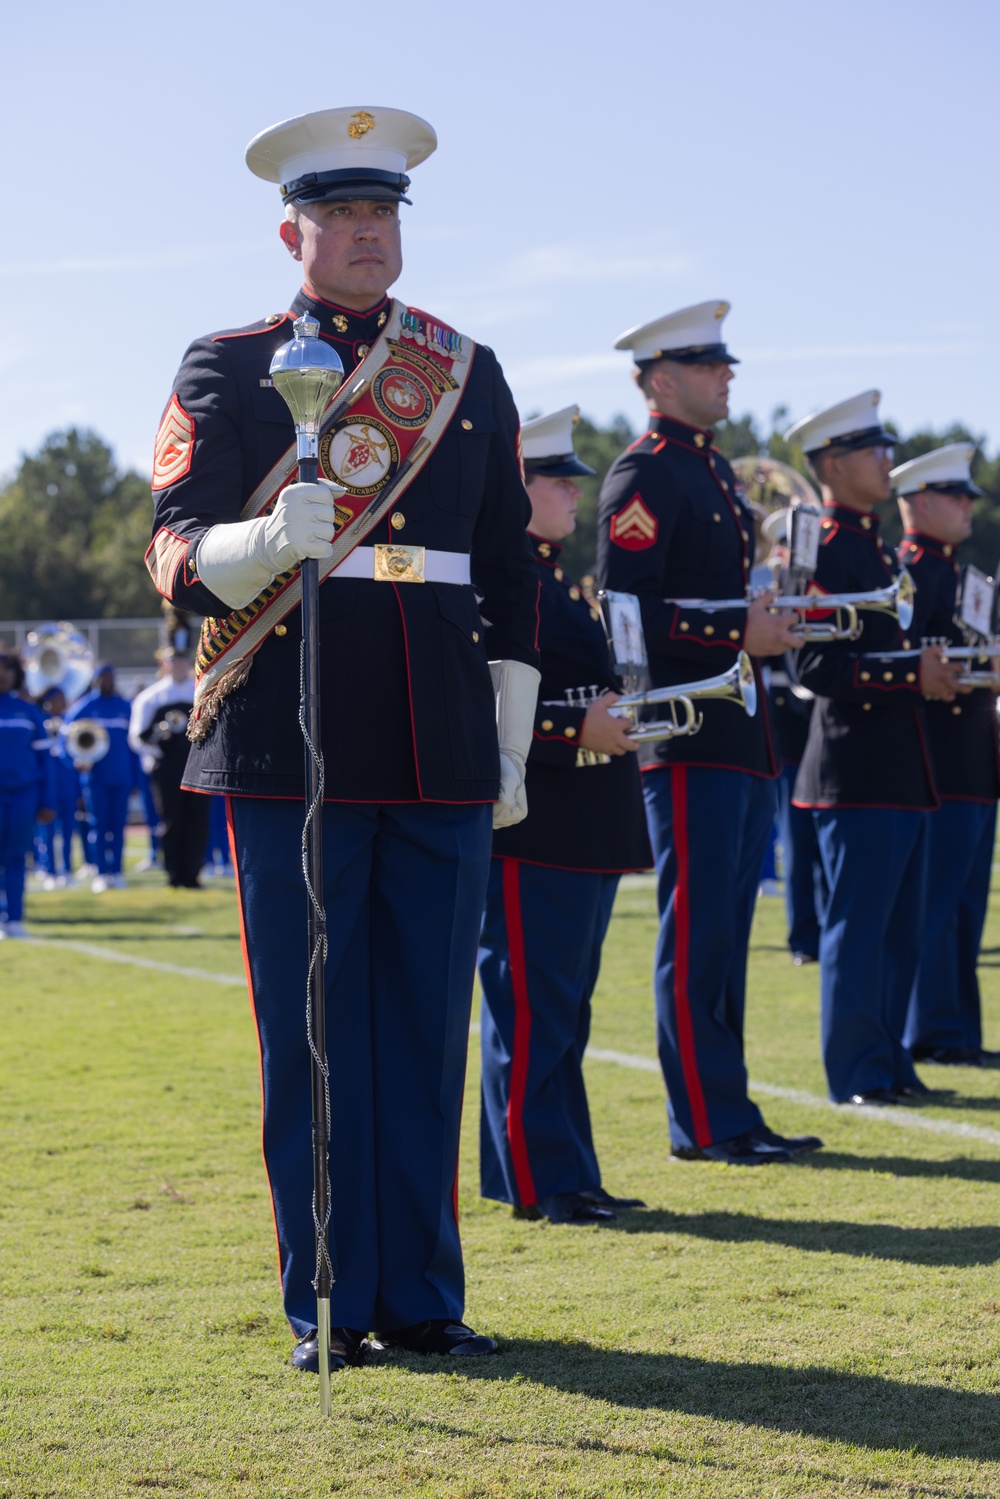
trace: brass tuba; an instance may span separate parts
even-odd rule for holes
[[[91,680],[94,658],[86,637],[68,621],[44,623],[27,635],[23,663],[27,690],[35,700],[51,690],[60,689],[69,704],[85,691]]]

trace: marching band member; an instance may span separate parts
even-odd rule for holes
[[[813,809],[829,900],[820,942],[822,1047],[831,1100],[887,1106],[928,1094],[902,1044],[906,1010],[918,959],[928,815],[938,804],[922,729],[921,696],[953,702],[958,668],[943,663],[937,650],[914,651],[913,663],[879,660],[878,652],[910,644],[889,613],[863,610],[860,641],[806,642],[798,656],[799,679],[817,697],[794,793],[795,805]],[[878,391],[868,391],[797,422],[785,436],[803,448],[822,490],[823,515],[819,556],[811,591],[821,594],[871,592],[889,587],[900,573],[896,558],[880,536],[875,506],[889,498],[893,435],[880,424]]]
[[[36,822],[47,824],[54,818],[55,790],[54,770],[44,718],[39,708],[20,694],[26,677],[19,657],[14,652],[1,652],[0,657],[0,867],[3,871],[7,918],[0,926],[0,940],[26,937],[23,914],[26,854],[30,850]]]
[[[531,738],[537,686],[537,575],[525,530],[529,509],[519,467],[517,412],[493,352],[386,294],[401,270],[399,207],[409,186],[407,171],[436,149],[434,130],[413,114],[375,107],[326,109],[267,129],[247,149],[251,171],[280,186],[286,213],[280,236],[305,277],[289,311],[195,341],[185,356],[156,441],[155,530],[146,561],[161,592],[183,608],[205,615],[186,787],[226,794],[252,998],[261,1043],[265,1157],[275,1209],[285,1310],[298,1343],[291,1360],[298,1369],[318,1368],[311,1146],[310,1057],[304,1015],[307,978],[306,897],[302,870],[303,744],[298,724],[300,631],[296,571],[303,557],[330,558],[334,530],[358,543],[320,587],[325,904],[330,914],[326,1021],[331,1070],[332,1368],[361,1361],[365,1333],[414,1352],[470,1356],[491,1353],[496,1344],[463,1324],[464,1275],[455,1204],[459,1128],[477,947],[490,861],[491,826],[524,816],[523,769]],[[319,447],[326,482],[295,484],[295,437],[290,412],[268,377],[272,355],[292,338],[292,320],[308,313],[342,359],[348,382]],[[379,496],[400,470],[400,481],[380,511]]]
[[[582,1066],[602,948],[621,873],[648,868],[652,864],[630,722],[608,712],[618,697],[601,616],[560,564],[561,544],[574,531],[580,491],[574,477],[594,473],[573,452],[572,428],[579,409],[575,405],[522,426],[522,449],[531,513],[528,530],[538,569],[541,682],[526,776],[530,815],[523,823],[495,831],[479,963],[482,1000],[481,1190],[484,1196],[514,1205],[514,1215],[572,1224],[613,1221],[616,1209],[643,1205],[638,1199],[613,1197],[602,1188],[592,1133]],[[594,701],[579,703],[577,689],[589,691],[593,683]]]
[[[740,1166],[788,1162],[796,1151],[819,1146],[816,1137],[783,1138],[769,1129],[748,1094],[743,1042],[747,953],[757,886],[773,819],[776,766],[761,688],[758,712],[752,719],[717,701],[704,702],[702,731],[658,744],[644,767],[644,792],[657,874],[661,923],[655,970],[658,1050],[666,1084],[672,1154],[683,1159],[714,1159]],[[766,610],[770,594],[732,611],[707,611],[685,600],[745,598],[755,551],[753,519],[729,464],[714,445],[714,426],[727,415],[733,358],[720,337],[728,302],[711,300],[624,333],[615,346],[633,352],[637,383],[649,406],[649,430],[611,465],[599,501],[598,574],[601,587],[638,595],[654,686],[690,682],[732,667],[741,648],[758,657],[780,655],[794,643],[788,622]]]
[[[182,788],[189,746],[185,731],[194,699],[194,682],[191,657],[187,651],[168,646],[157,653],[163,674],[134,698],[130,712],[129,743],[150,779],[161,836],[164,865],[170,887],[197,889],[207,841],[210,799]]]
[[[78,834],[84,843],[83,854],[86,863],[87,851],[77,814],[81,804],[81,791],[79,774],[67,753],[59,728],[66,711],[66,698],[61,689],[57,687],[44,692],[36,701],[42,713],[50,739],[50,753],[53,763],[55,816],[52,822],[40,824],[35,837],[35,861],[45,875],[43,888],[48,891],[65,886],[73,875],[72,844],[74,834]],[[56,843],[56,832],[60,833],[60,842]]]
[[[90,822],[88,837],[88,860],[97,870],[91,887],[97,894],[111,888],[123,888],[126,882],[122,870],[124,838],[129,796],[137,784],[137,760],[128,743],[130,704],[115,692],[114,667],[108,662],[96,668],[91,689],[73,704],[63,720],[62,731],[64,736],[74,721],[95,718],[108,731],[109,749],[103,757],[82,771],[81,784]]]
[[[927,702],[925,721],[933,771],[941,806],[930,822],[926,889],[919,964],[904,1039],[915,1060],[958,1065],[980,1065],[997,1055],[983,1050],[980,996],[976,970],[988,899],[1000,785],[997,744],[996,689],[974,690],[960,702]],[[967,643],[955,618],[960,571],[956,553],[972,531],[972,501],[981,492],[970,480],[971,443],[955,443],[932,451],[893,469],[890,475],[904,526],[904,539],[897,556],[916,582],[916,610],[911,633],[915,638],[941,638],[959,646]]]

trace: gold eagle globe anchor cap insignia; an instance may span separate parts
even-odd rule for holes
[[[285,204],[357,199],[408,203],[409,171],[432,154],[437,145],[436,133],[430,123],[407,111],[368,104],[327,109],[288,119],[266,129],[253,138],[246,150],[247,165],[256,176],[279,185]]]

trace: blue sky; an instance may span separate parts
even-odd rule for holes
[[[727,340],[741,357],[732,408],[766,417],[781,402],[796,416],[875,384],[884,391],[883,411],[904,429],[961,419],[1000,444],[994,355],[998,339],[995,61],[1000,41],[1000,8],[991,0],[844,0],[836,7],[807,0],[748,0],[459,3],[296,6],[183,0],[158,8],[98,0],[86,7],[22,6],[5,24],[3,213],[0,286],[0,474],[51,430],[71,424],[95,427],[125,462],[149,471],[153,439],[177,363],[191,337],[285,309],[297,286],[296,269],[277,239],[279,196],[243,166],[245,143],[265,125],[315,107],[390,104],[422,113],[438,130],[439,152],[416,171],[403,231],[407,262],[396,292],[496,348],[523,414],[577,402],[596,419],[642,414],[614,337],[626,327],[710,296],[732,301]]]

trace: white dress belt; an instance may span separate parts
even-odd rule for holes
[[[387,574],[385,563],[387,553],[403,553],[404,545],[380,544],[376,546],[358,546],[327,576],[331,579],[342,578],[358,578],[373,581],[419,581],[412,574],[419,566],[422,572],[422,581],[470,585],[470,555],[415,546],[406,546],[404,550],[416,555],[413,560],[416,565],[408,576],[404,573],[394,577],[395,569],[390,567]]]

